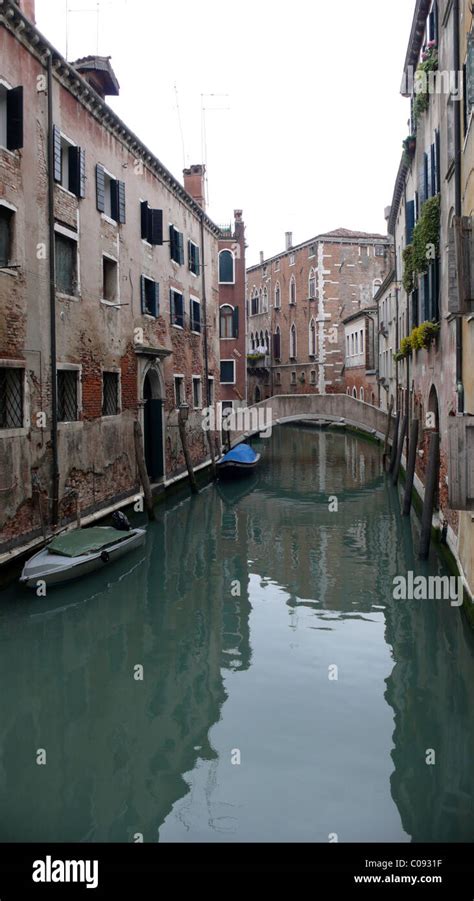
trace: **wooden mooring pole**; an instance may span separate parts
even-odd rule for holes
[[[394,432],[392,440],[392,444],[391,451],[389,467],[388,472],[392,473],[395,465],[397,452],[397,445],[399,428],[400,420],[400,412],[397,412],[395,423]]]
[[[383,463],[385,469],[388,455],[389,440],[390,428],[392,421],[393,403],[393,399],[391,399],[389,404],[387,425],[384,442],[383,459]]]
[[[146,467],[142,431],[140,423],[137,419],[134,424],[134,438],[136,459],[145,500],[145,505],[149,520],[155,520],[153,505],[153,498],[149,479]]]
[[[406,475],[405,491],[402,511],[403,515],[409,515],[411,510],[412,498],[415,470],[419,428],[419,419],[414,419],[411,424],[410,432],[409,447]]]
[[[188,447],[185,425],[185,415],[182,414],[182,409],[184,406],[183,404],[178,414],[178,425],[180,437],[184,455],[189,478],[190,486],[192,493],[195,494],[199,493],[191,458]]]
[[[392,475],[392,484],[397,486],[399,474],[402,454],[403,454],[403,448],[407,432],[408,424],[408,418],[406,414],[403,418],[399,438],[395,462]]]
[[[419,556],[422,559],[428,559],[431,539],[432,518],[439,476],[439,457],[440,439],[439,432],[433,431],[431,434],[428,463],[426,474],[425,490],[422,517]]]

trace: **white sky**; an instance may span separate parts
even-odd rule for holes
[[[202,104],[206,107],[205,118],[210,216],[220,224],[230,223],[234,208],[242,208],[247,228],[247,266],[257,262],[260,249],[268,257],[284,249],[284,231],[292,231],[294,244],[338,227],[385,232],[384,207],[390,204],[402,149],[400,144],[408,131],[409,106],[398,90],[416,0],[290,0],[241,0],[233,3],[214,0],[167,2],[152,0],[100,0],[99,28],[97,33],[97,0],[36,0],[37,26],[60,51],[66,54],[66,4],[69,8],[68,59],[93,53],[109,55],[121,87],[120,97],[107,100],[122,119],[181,181],[183,166],[203,160]],[[184,157],[176,100],[177,88],[184,143]]]

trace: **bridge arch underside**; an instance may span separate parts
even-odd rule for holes
[[[313,422],[334,424],[339,426],[357,429],[381,440],[385,439],[388,422],[388,414],[378,408],[345,394],[333,394],[331,395],[277,395],[250,407],[253,422],[249,423],[251,431],[244,434],[254,434],[262,428],[255,429],[255,420],[258,416],[258,425],[271,421],[272,427],[281,424],[295,422]]]

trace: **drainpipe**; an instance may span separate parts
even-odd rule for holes
[[[51,419],[52,478],[52,500],[51,517],[53,527],[57,525],[59,517],[59,473],[58,450],[57,387],[57,366],[56,327],[56,278],[55,255],[54,208],[54,152],[53,129],[53,93],[52,54],[49,50],[47,61],[48,101],[47,105],[48,119],[48,206],[49,228],[49,268],[50,300],[50,336],[51,370],[51,402],[52,406]]]
[[[458,218],[462,215],[461,188],[461,104],[459,100],[454,104],[455,133],[455,213]],[[458,393],[458,413],[464,414],[463,362],[463,320],[461,314],[456,319],[456,381]],[[454,46],[454,70],[457,74],[458,97],[461,87],[459,80],[460,48],[459,13],[459,0],[454,0],[453,6],[454,28],[453,42]]]

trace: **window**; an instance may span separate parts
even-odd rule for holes
[[[58,422],[70,422],[78,420],[78,370],[58,370],[57,375],[57,388]]]
[[[259,312],[259,298],[257,289],[255,289],[254,293],[251,300],[251,315],[257,315]]]
[[[0,146],[10,150],[15,150],[23,147],[23,87],[17,87],[10,90],[5,84],[0,84]]]
[[[6,207],[0,204],[0,268],[8,266],[12,258],[13,236],[13,229],[14,215],[13,211]]]
[[[185,395],[184,376],[175,376],[174,380],[175,400],[176,408],[185,403]]]
[[[385,246],[383,245],[375,245],[375,256],[378,257],[384,257],[385,255]]]
[[[316,254],[316,244],[314,243],[310,245],[308,249],[308,254],[309,258],[314,257]]]
[[[170,256],[172,260],[178,264],[184,264],[184,241],[183,234],[176,229],[173,225],[169,225],[169,234]]]
[[[229,305],[222,305],[220,309],[220,337],[224,339],[233,338],[238,338],[238,307],[233,308]]]
[[[279,271],[280,269],[280,260],[278,259],[279,260],[275,260],[274,267],[275,271]]]
[[[107,172],[102,165],[96,164],[96,205],[98,210],[111,219],[118,223],[123,224],[126,220],[125,183],[116,179]]]
[[[229,250],[224,250],[219,253],[219,283],[234,283],[234,258],[232,252]]]
[[[262,275],[264,278],[267,277],[268,273],[268,267],[269,266],[265,265],[263,267]]]
[[[316,328],[315,324],[314,319],[312,319],[309,326],[309,356],[316,356]]]
[[[118,266],[116,261],[103,255],[103,285],[102,298],[107,301],[114,302],[118,299]]]
[[[156,318],[159,314],[159,284],[153,280],[147,277],[142,275],[140,280],[141,314],[152,316]]]
[[[214,379],[215,378],[211,377],[208,380],[208,401],[211,406],[214,402]]]
[[[24,413],[24,370],[20,368],[1,367],[0,370],[0,429],[19,428],[23,427]]]
[[[364,333],[362,329],[360,332],[360,353],[363,353],[364,351]]]
[[[469,122],[469,118],[474,107],[474,29],[467,35],[467,54],[465,66],[465,87],[464,92],[465,114],[465,131],[467,132]]]
[[[235,384],[235,360],[221,360],[220,367],[220,380],[222,384]]]
[[[292,252],[289,256],[289,265],[291,266],[295,264],[295,254],[293,253]]]
[[[102,416],[111,416],[119,414],[119,376],[118,372],[103,372],[102,379]]]
[[[250,350],[253,351],[255,350],[255,342],[253,333],[251,333],[250,338]]]
[[[349,357],[350,355],[350,339],[348,335],[346,337],[346,356]]]
[[[228,417],[233,411],[234,404],[233,401],[227,401],[221,401],[221,407],[222,421],[224,422],[226,417]]]
[[[78,285],[77,274],[77,241],[62,234],[56,232],[55,237],[56,271],[56,285],[58,292],[71,296],[76,296]]]
[[[170,289],[170,307],[171,321],[172,325],[184,328],[184,299],[182,294],[176,290]]]
[[[269,354],[270,350],[269,334],[267,329],[265,332],[265,348],[266,354]]]
[[[188,267],[191,272],[195,275],[199,275],[200,269],[200,264],[199,247],[193,242],[190,239],[188,242]]]
[[[292,276],[290,281],[289,290],[289,303],[293,306],[296,302],[296,282],[294,278],[294,276]]]
[[[278,282],[275,288],[275,307],[276,309],[280,309],[281,305],[281,296],[280,285]]]
[[[190,326],[192,331],[197,333],[201,333],[201,305],[199,300],[195,298],[191,297],[190,300]]]
[[[292,371],[291,374],[291,385],[296,385],[296,371]]]
[[[280,328],[278,325],[273,337],[273,353],[274,359],[279,360],[281,359],[281,337]]]
[[[192,382],[193,392],[193,406],[196,410],[202,407],[202,397],[201,378],[193,376]]]
[[[356,400],[357,398],[357,391],[355,387],[353,389],[353,396]]]
[[[262,311],[267,313],[268,309],[268,294],[266,286],[263,291],[263,304]]]
[[[275,380],[276,384],[280,385],[281,383],[281,375],[280,371],[277,371],[275,374]]]
[[[54,180],[63,187],[73,193],[79,198],[85,198],[86,177],[85,170],[85,151],[81,148],[76,146],[67,138],[61,133],[60,129],[53,125],[54,176]]]
[[[362,386],[360,389],[359,396],[361,401],[364,401],[365,397],[365,394],[364,389]]]
[[[316,299],[316,276],[315,271],[312,267],[309,274],[308,287],[308,295],[310,300]]]
[[[149,207],[147,201],[141,201],[140,206],[141,230],[141,238],[150,244],[156,246],[163,244],[163,211],[159,209],[153,209]]]
[[[316,385],[316,372],[315,370],[311,370],[310,375],[310,383],[314,385],[315,383]]]
[[[292,324],[290,331],[290,359],[296,359],[297,346],[296,335],[296,329],[295,324]]]
[[[355,333],[355,353],[356,355],[359,353],[358,340],[358,333]]]

